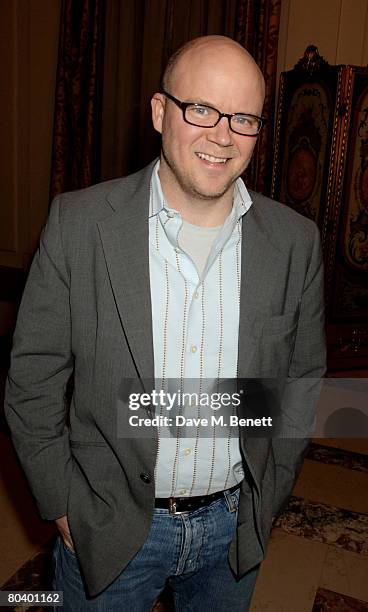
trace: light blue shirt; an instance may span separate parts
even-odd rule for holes
[[[232,209],[213,242],[201,278],[190,255],[180,247],[179,236],[183,221],[181,215],[165,202],[158,174],[159,161],[152,173],[149,221],[149,257],[153,331],[154,365],[156,388],[203,392],[209,389],[210,381],[221,379],[235,379],[237,375],[241,258],[241,219],[253,203],[241,178],[236,181]],[[244,478],[238,435],[229,437],[222,432],[210,437],[176,437],[159,427],[159,444],[155,472],[156,497],[185,496],[202,495],[229,488]]]

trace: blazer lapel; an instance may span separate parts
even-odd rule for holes
[[[115,213],[98,223],[106,264],[120,319],[139,376],[153,382],[154,374],[151,302],[149,267],[149,242],[148,223],[151,173],[154,164],[126,180],[120,181],[107,198]]]

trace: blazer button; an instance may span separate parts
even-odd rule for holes
[[[151,482],[151,478],[150,474],[146,473],[141,473],[140,476],[141,479],[144,483],[149,484]]]

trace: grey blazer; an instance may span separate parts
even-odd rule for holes
[[[155,494],[153,477],[158,439],[131,439],[117,433],[117,401],[126,380],[141,377],[153,382],[153,357],[148,245],[148,208],[152,164],[136,174],[56,197],[34,258],[19,311],[6,390],[5,409],[14,444],[43,518],[51,520],[67,514],[81,569],[90,595],[97,595],[117,577],[145,541],[151,524]],[[241,296],[238,362],[240,377],[289,377],[281,402],[291,435],[286,438],[252,438],[240,431],[240,442],[246,477],[242,482],[237,531],[228,553],[232,571],[239,577],[264,558],[272,519],[286,501],[298,473],[308,440],[297,433],[299,421],[313,422],[313,401],[309,383],[300,391],[297,381],[322,376],[326,367],[323,325],[323,276],[319,234],[315,224],[286,207],[252,192],[253,204],[243,221]],[[66,383],[74,371],[74,389],[70,406],[65,400]]]

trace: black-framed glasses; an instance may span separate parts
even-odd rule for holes
[[[228,113],[222,113],[215,108],[204,104],[192,102],[184,102],[179,100],[163,90],[160,92],[176,104],[182,110],[184,121],[194,126],[208,128],[215,127],[224,116],[228,119],[230,131],[241,135],[254,137],[258,135],[262,128],[265,122],[265,118],[250,114],[240,113],[226,114]]]

